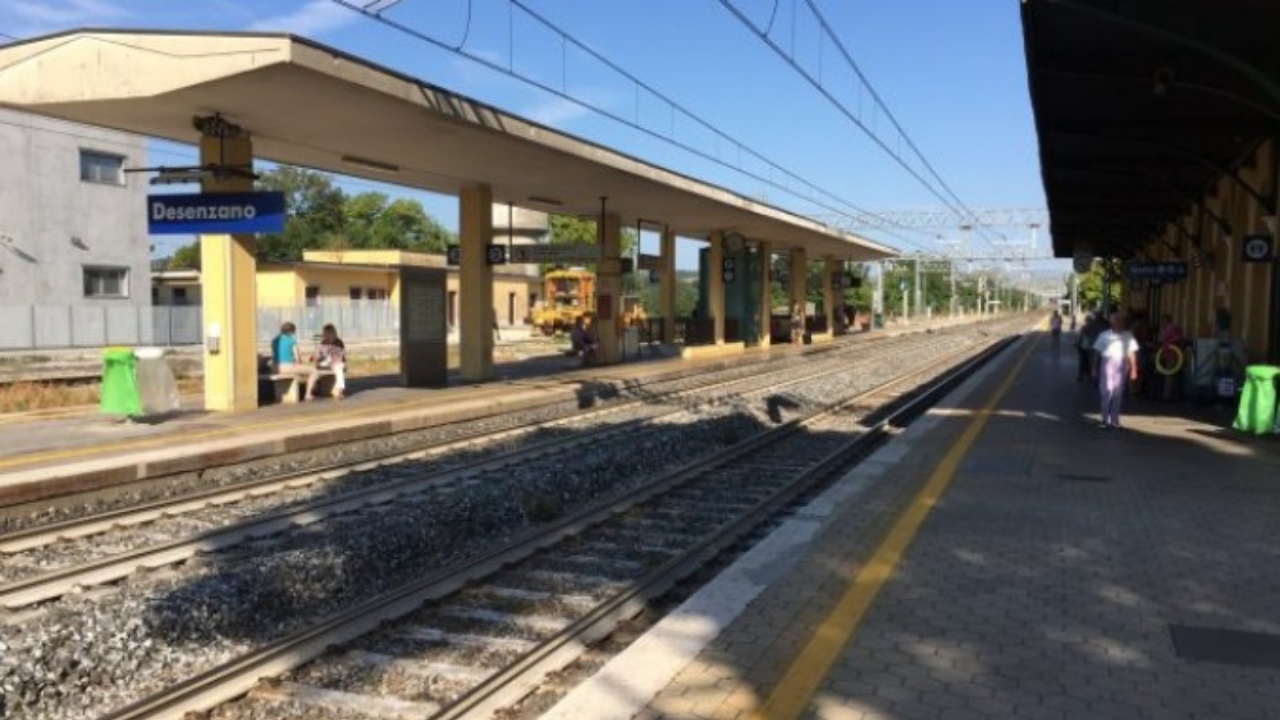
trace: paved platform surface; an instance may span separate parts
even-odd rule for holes
[[[1096,390],[1075,380],[1075,352],[1034,333],[769,537],[542,717],[564,718],[821,718],[826,720],[1133,719],[1280,719],[1280,438],[1239,436],[1228,429],[1233,409],[1130,400],[1123,431],[1097,428]]]

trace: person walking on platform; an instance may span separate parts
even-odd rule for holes
[[[1060,341],[1062,330],[1062,324],[1063,320],[1059,311],[1055,310],[1050,319],[1050,326],[1053,345],[1056,350],[1060,345]]]
[[[1138,347],[1132,334],[1126,330],[1124,317],[1116,312],[1111,317],[1111,329],[1101,332],[1093,346],[1098,354],[1098,378],[1101,397],[1101,427],[1118,429],[1122,427],[1120,420],[1121,410],[1127,382],[1137,381],[1138,375],[1137,357]]]

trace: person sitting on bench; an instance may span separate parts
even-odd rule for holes
[[[317,375],[317,368],[302,363],[301,351],[296,338],[296,326],[291,322],[284,322],[281,327],[280,333],[272,340],[272,358],[276,368],[276,373],[282,375],[293,375],[307,378],[307,393],[306,400],[311,400],[311,391],[315,383]]]
[[[323,328],[319,346],[315,357],[316,367],[320,370],[329,370],[334,373],[335,381],[332,396],[336,400],[342,400],[345,396],[345,345],[338,335],[334,324],[326,324]],[[314,372],[308,380],[306,396],[309,401],[314,395],[314,388],[319,374]]]
[[[584,366],[595,364],[598,347],[598,339],[594,332],[594,322],[590,328],[585,323],[592,318],[588,315],[584,315],[576,317],[570,335],[572,346],[572,352],[582,356]]]

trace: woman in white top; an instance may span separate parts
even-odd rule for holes
[[[1121,428],[1120,418],[1122,403],[1126,390],[1126,381],[1137,381],[1137,357],[1138,345],[1132,334],[1126,330],[1124,317],[1114,312],[1110,317],[1111,328],[1100,333],[1092,347],[1098,354],[1098,367],[1097,374],[1101,399],[1101,427]]]

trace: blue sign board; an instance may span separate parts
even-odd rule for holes
[[[283,231],[285,218],[283,193],[275,192],[258,193],[180,194],[152,195],[147,198],[147,215],[150,234],[241,234]]]
[[[1164,261],[1144,262],[1134,261],[1127,264],[1126,273],[1131,280],[1150,280],[1158,282],[1171,282],[1184,279],[1188,276],[1188,267],[1186,262],[1180,261]]]

